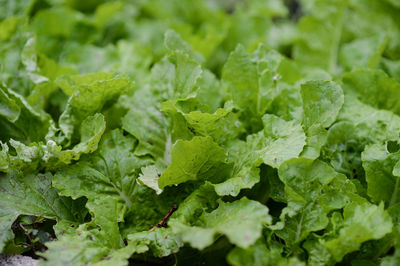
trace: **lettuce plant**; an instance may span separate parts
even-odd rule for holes
[[[190,0],[95,1],[55,0],[0,0],[0,145],[0,253],[31,255],[44,265],[226,265],[400,265],[400,2],[396,0],[301,0],[194,1]]]

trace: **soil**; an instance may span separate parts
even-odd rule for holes
[[[0,254],[0,266],[38,266],[38,261],[31,258],[31,257],[19,255],[8,255]]]

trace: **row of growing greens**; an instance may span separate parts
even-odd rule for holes
[[[101,0],[0,0],[0,252],[30,255],[48,265],[124,265],[128,264],[193,265],[344,265],[400,265],[400,2],[396,0],[281,0],[170,0],[111,1]]]

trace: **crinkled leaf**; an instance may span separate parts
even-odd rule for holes
[[[75,232],[75,234],[66,234],[60,237],[58,240],[47,243],[48,250],[40,255],[47,259],[39,261],[43,265],[81,265],[85,264],[102,265],[127,265],[128,261],[127,260],[136,250],[135,246],[129,245],[116,249],[104,244],[109,241],[109,236],[107,232],[94,229],[90,230],[85,223],[79,227]]]
[[[178,252],[183,245],[182,240],[178,236],[173,233],[171,228],[158,228],[154,231],[148,231],[140,232],[128,235],[128,241],[129,245],[134,245],[138,253],[146,252],[150,250],[154,256],[159,257],[164,257]]]
[[[171,220],[170,225],[173,231],[179,234],[184,242],[188,242],[191,246],[199,249],[203,249],[212,244],[215,240],[216,235],[221,234],[225,235],[231,243],[235,244],[240,247],[246,248],[255,242],[261,236],[261,232],[263,225],[271,223],[271,218],[268,213],[268,208],[257,202],[243,198],[231,203],[225,203],[219,200],[219,207],[215,210],[209,213],[206,212],[201,215],[196,223],[192,225],[182,223],[177,220]]]
[[[3,141],[7,141],[11,138],[21,141],[28,144],[35,141],[40,141],[48,134],[50,125],[50,115],[37,112],[27,101],[24,97],[11,89],[7,89],[2,86],[0,86],[2,102],[3,100],[7,101],[7,117],[0,115],[0,126],[2,129],[0,132],[0,137]]]
[[[121,221],[126,209],[132,207],[134,199],[134,194],[136,183],[135,170],[141,167],[142,162],[132,154],[135,142],[132,138],[123,136],[119,130],[115,130],[110,132],[102,141],[96,154],[91,159],[82,160],[75,164],[63,168],[58,171],[54,177],[52,186],[56,187],[61,195],[67,195],[73,198],[84,197],[88,198],[88,206],[95,216],[99,216],[104,215],[104,212],[110,212],[105,208],[101,208],[102,204],[100,200],[106,196],[110,196],[112,200],[116,202],[116,206],[112,208],[118,209],[117,219]]]
[[[361,101],[375,108],[393,111],[396,114],[400,114],[400,107],[398,100],[400,97],[400,83],[394,79],[387,76],[387,74],[380,70],[366,69],[360,68],[344,75],[342,80],[345,92],[351,92],[355,93]],[[391,98],[386,96],[391,95]]]
[[[162,171],[160,171],[156,165],[151,165],[149,166],[144,167],[140,170],[143,172],[139,175],[138,181],[150,188],[156,191],[157,194],[160,194],[163,190],[159,187],[158,180],[160,178]]]
[[[11,122],[15,122],[18,118],[20,114],[21,110],[21,109],[16,102],[12,99],[4,92],[2,88],[0,88],[0,115],[6,118],[7,119]]]
[[[276,73],[276,69],[279,65],[280,55],[274,51],[268,52],[265,46],[260,45],[255,53],[252,56],[247,53],[242,45],[238,45],[234,51],[230,55],[223,69],[223,80],[227,82],[228,86],[228,89],[235,104],[244,109],[249,109],[253,115],[262,115],[269,106],[277,92],[276,86],[276,82],[279,77]]]
[[[345,16],[344,15],[346,6],[345,1],[326,2],[322,1],[314,1],[316,4],[312,14],[302,17],[298,25],[299,39],[294,48],[294,58],[301,64],[310,68],[320,68],[332,73],[336,72],[337,63],[340,41],[342,33]]]
[[[226,157],[225,151],[208,137],[195,137],[189,141],[177,141],[173,146],[171,152],[171,163],[168,167],[162,174],[158,180],[158,184],[161,189],[167,186],[178,184],[191,180],[211,180],[221,178],[220,173],[221,167],[224,168]]]
[[[304,150],[302,156],[314,159],[319,157],[321,146],[326,142],[326,132],[325,128],[329,127],[335,120],[344,102],[343,91],[339,85],[332,81],[310,81],[301,85],[301,95],[303,103],[304,115],[303,122],[307,138],[307,145]]]
[[[321,230],[327,226],[329,221],[327,216],[330,211],[336,209],[340,209],[353,200],[359,200],[356,194],[356,188],[345,176],[336,172],[327,164],[321,161],[304,158],[300,158],[290,160],[282,164],[279,170],[279,177],[285,185],[285,191],[288,203],[288,207],[284,209],[281,215],[281,219],[284,219],[284,229],[277,232],[277,234],[289,243],[295,243],[302,240],[311,232]]]
[[[253,187],[260,179],[258,167],[262,162],[272,167],[277,168],[285,161],[298,156],[301,152],[305,143],[305,135],[300,125],[292,121],[288,122],[276,116],[267,114],[263,116],[264,129],[258,133],[248,136],[246,142],[240,141],[232,142],[229,147],[228,152],[229,155],[228,160],[234,164],[232,177],[221,183],[215,185],[216,192],[220,195],[229,195],[236,196],[241,189]]]
[[[398,132],[400,129],[400,117],[389,111],[385,110],[380,110],[363,103],[354,97],[355,96],[346,95],[345,99],[345,103],[338,117],[338,120],[347,121],[351,122],[355,127],[355,131],[360,140],[369,143],[381,143],[390,140],[397,141],[398,137]]]
[[[248,137],[247,142],[251,143],[251,150],[255,151],[259,157],[264,163],[273,167],[277,168],[285,161],[298,156],[301,152],[305,143],[305,135],[300,125],[292,121],[288,122],[276,116],[267,114],[263,116],[264,130],[257,134]]]
[[[139,142],[138,146],[135,150],[135,154],[140,155],[151,155],[154,159],[163,158],[168,164],[167,156],[169,156],[170,142],[170,136],[167,131],[168,123],[165,117],[158,108],[153,99],[150,101],[143,101],[141,97],[152,97],[146,92],[138,91],[135,95],[135,99],[133,103],[129,105],[130,109],[122,120],[122,128],[137,138]]]
[[[0,177],[0,225],[1,229],[0,236],[0,249],[2,250],[6,242],[13,238],[13,234],[11,230],[11,226],[15,219],[20,215],[30,215],[52,219],[62,222],[67,222],[70,224],[76,224],[83,221],[86,211],[83,206],[82,201],[74,201],[69,198],[64,197],[60,197],[55,189],[51,187],[52,177],[51,173],[41,174],[33,174],[25,175],[14,171]]]
[[[394,151],[390,150],[390,144],[397,145],[388,141],[388,145],[375,144],[367,146],[362,154],[362,164],[365,171],[366,180],[368,185],[368,194],[374,202],[378,203],[383,201],[388,205],[392,205],[400,201],[398,193],[400,184],[398,171],[395,167],[398,163],[400,159],[400,153],[396,150]]]
[[[270,250],[263,241],[260,240],[246,249],[242,248],[236,247],[227,255],[227,260],[231,265],[238,266],[252,265],[257,266],[269,265],[286,266],[297,266],[306,265],[302,262],[300,262],[296,257],[286,258],[282,257],[279,250],[274,249]]]
[[[344,221],[343,228],[340,229],[339,236],[333,239],[323,242],[323,245],[327,247],[333,255],[336,261],[340,262],[344,255],[358,249],[362,243],[368,240],[381,238],[392,230],[392,222],[388,213],[384,211],[383,203],[378,206],[365,203],[363,204],[352,204],[347,206],[344,210]]]
[[[78,160],[81,154],[85,154],[94,152],[98,148],[98,144],[104,131],[106,126],[103,114],[98,113],[92,116],[88,116],[82,123],[80,129],[80,139],[81,139],[80,143],[73,147],[72,150],[66,150],[61,152],[60,158],[63,162],[68,163],[72,160]]]
[[[74,131],[74,127],[80,123],[84,119],[88,116],[100,111],[104,106],[108,102],[116,99],[119,95],[127,90],[132,84],[125,78],[109,73],[92,73],[94,74],[63,76],[57,79],[57,85],[62,88],[65,93],[70,96],[65,111],[60,115],[59,124],[61,131],[66,135],[67,139],[71,138]]]

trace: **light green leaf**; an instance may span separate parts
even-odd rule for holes
[[[68,150],[62,151],[59,157],[63,162],[68,164],[72,160],[78,160],[81,154],[91,153],[97,150],[98,144],[104,131],[106,127],[104,116],[98,113],[94,115],[87,117],[82,123],[80,129],[81,142],[75,146],[74,146],[72,150]]]
[[[17,17],[10,17],[1,21],[0,26],[0,41],[7,41],[13,34],[15,32],[19,22],[20,22],[20,19]]]
[[[79,227],[73,234],[66,234],[60,237],[59,240],[47,243],[48,250],[40,255],[47,259],[39,261],[41,265],[82,265],[86,264],[99,265],[113,265],[120,266],[128,265],[128,258],[136,251],[136,247],[132,245],[125,246],[117,249],[105,244],[109,242],[110,235],[106,232],[95,229],[90,230],[86,224]]]
[[[213,114],[207,113],[203,113],[199,111],[193,111],[184,115],[189,127],[194,130],[194,134],[204,136],[209,136],[213,138],[217,143],[223,143],[235,138],[243,130],[242,125],[239,120],[237,116],[233,113],[231,108],[218,108]]]
[[[327,164],[321,161],[302,158],[288,160],[282,164],[278,171],[279,177],[285,185],[285,194],[289,205],[282,211],[281,218],[285,220],[283,230],[278,231],[277,234],[289,243],[296,243],[306,238],[310,232],[321,230],[327,226],[329,221],[327,216],[330,211],[336,209],[340,209],[353,200],[362,201],[357,197],[355,186],[342,174],[337,173]]]
[[[380,70],[358,68],[355,70],[344,75],[342,80],[343,84],[343,88],[346,93],[355,93],[360,100],[360,101],[378,109],[383,109],[392,111],[396,114],[400,115],[400,105],[397,100],[400,99],[400,83],[394,79],[387,76],[387,74]],[[391,95],[391,97],[387,97],[387,95]]]
[[[102,110],[104,104],[116,99],[120,94],[127,91],[131,87],[131,83],[125,78],[109,73],[92,73],[94,74],[80,75],[62,76],[56,80],[57,85],[62,88],[65,93],[70,96],[65,111],[60,115],[59,124],[61,130],[65,135],[68,140],[73,136],[75,126],[85,119],[86,117]]]
[[[252,188],[260,179],[258,167],[263,163],[275,168],[278,168],[283,162],[292,158],[296,158],[301,152],[305,143],[305,135],[300,125],[293,121],[288,122],[276,116],[267,114],[263,116],[264,129],[258,133],[248,136],[246,142],[240,141],[231,142],[228,148],[228,161],[234,165],[232,177],[221,183],[215,185],[216,192],[220,195],[226,195],[237,196],[241,189]]]
[[[303,102],[304,116],[303,122],[305,130],[318,125],[325,128],[330,126],[335,120],[344,102],[343,92],[340,86],[334,82],[330,81],[310,81],[301,85],[301,94]]]
[[[400,153],[396,150],[392,151],[390,147],[391,142],[388,142],[386,145],[380,144],[367,145],[362,154],[362,164],[365,171],[366,180],[368,185],[368,194],[374,202],[378,203],[384,201],[387,206],[390,206],[400,201],[398,190],[400,185],[398,169],[396,166],[400,160]],[[399,145],[394,143],[393,143],[395,145]]]
[[[148,231],[140,232],[128,235],[128,241],[129,245],[133,245],[136,249],[136,253],[142,253],[147,251],[151,251],[154,256],[159,257],[164,257],[178,252],[183,245],[183,243],[181,239],[173,233],[171,228],[158,228],[154,231]]]
[[[158,180],[161,175],[162,171],[159,170],[156,165],[151,165],[149,166],[144,167],[140,170],[143,172],[139,175],[138,181],[150,188],[156,191],[157,194],[161,194],[162,190],[163,189],[160,189],[158,184]]]
[[[271,223],[271,218],[268,213],[268,208],[255,201],[248,200],[246,197],[231,203],[225,203],[219,200],[219,207],[215,210],[209,213],[203,213],[195,224],[189,225],[182,223],[177,220],[171,219],[170,224],[173,231],[181,236],[183,241],[190,243],[191,246],[198,249],[203,249],[213,243],[217,234],[222,234],[226,236],[230,242],[242,248],[246,248],[255,242],[261,235],[262,226]]]
[[[355,127],[355,131],[359,139],[364,140],[368,143],[382,143],[388,140],[397,141],[400,128],[400,117],[390,111],[384,110],[380,110],[363,103],[352,95],[345,95],[345,103],[338,117],[338,120],[351,122]]]
[[[222,79],[228,84],[228,90],[233,101],[236,105],[243,109],[249,109],[253,115],[259,116],[265,113],[265,112],[278,92],[276,88],[276,82],[279,78],[276,71],[280,61],[280,55],[273,51],[268,52],[265,46],[260,45],[257,50],[253,55],[249,55],[245,50],[243,46],[239,45],[230,55],[223,69]]]
[[[18,118],[21,112],[21,109],[15,101],[9,97],[1,87],[0,88],[0,115],[6,118],[7,119],[11,122],[15,122]]]
[[[319,1],[312,1],[317,3],[312,10],[312,14],[302,17],[298,24],[298,29],[299,39],[294,47],[293,53],[295,60],[299,62],[302,66],[306,66],[310,68],[320,68],[334,74],[336,73],[337,62],[340,42],[342,33],[345,16],[346,2],[341,0],[333,2]]]
[[[133,102],[127,103],[129,110],[127,114],[122,119],[122,128],[134,136],[139,142],[138,146],[135,150],[135,154],[139,156],[148,155],[152,156],[155,160],[162,158],[167,163],[169,162],[168,158],[170,152],[171,138],[167,130],[169,125],[165,116],[163,115],[149,92],[140,90],[135,93]]]
[[[273,265],[280,266],[301,266],[306,265],[295,257],[287,258],[282,257],[278,249],[268,249],[266,245],[263,241],[259,240],[256,243],[245,249],[244,248],[236,247],[227,255],[227,260],[231,265],[238,266],[254,265],[255,266]]]
[[[321,146],[326,142],[326,132],[325,128],[327,128],[335,121],[344,102],[344,97],[343,92],[340,86],[334,82],[330,81],[310,81],[301,85],[301,95],[303,103],[304,116],[303,121],[304,128],[307,136],[307,145],[301,156],[314,159],[319,157]]]
[[[195,137],[189,141],[183,141],[179,140],[173,145],[171,153],[171,163],[158,180],[158,184],[161,189],[167,186],[178,184],[191,180],[212,180],[216,178],[221,178],[220,176],[221,167],[224,167],[226,156],[225,151],[208,137]]]
[[[248,137],[247,141],[253,149],[264,163],[278,169],[283,162],[296,157],[300,154],[305,144],[305,135],[300,125],[292,121],[288,122],[276,116],[267,114],[263,116],[264,130],[254,135]]]
[[[186,51],[188,50],[182,48],[188,44],[181,44],[176,47],[176,43],[172,44],[170,42],[169,35],[167,32],[166,38],[167,49],[169,45],[174,46],[166,56],[151,69],[151,76],[153,85],[152,89],[156,91],[156,94],[161,95],[167,99],[181,98],[185,98],[193,96],[196,94],[197,84],[201,76],[203,71],[200,64]]]
[[[341,63],[346,69],[350,70],[355,67],[360,66],[372,68],[376,68],[378,65],[387,44],[387,38],[383,35],[377,35],[379,36],[374,36],[355,40],[349,43],[343,45],[340,50],[339,59]]]
[[[388,213],[384,211],[383,203],[378,206],[365,203],[363,204],[352,204],[344,208],[344,221],[343,228],[340,229],[339,236],[333,239],[323,242],[323,245],[328,248],[333,255],[336,261],[340,262],[345,255],[360,248],[361,244],[366,241],[374,239],[380,239],[392,230],[392,222]]]

